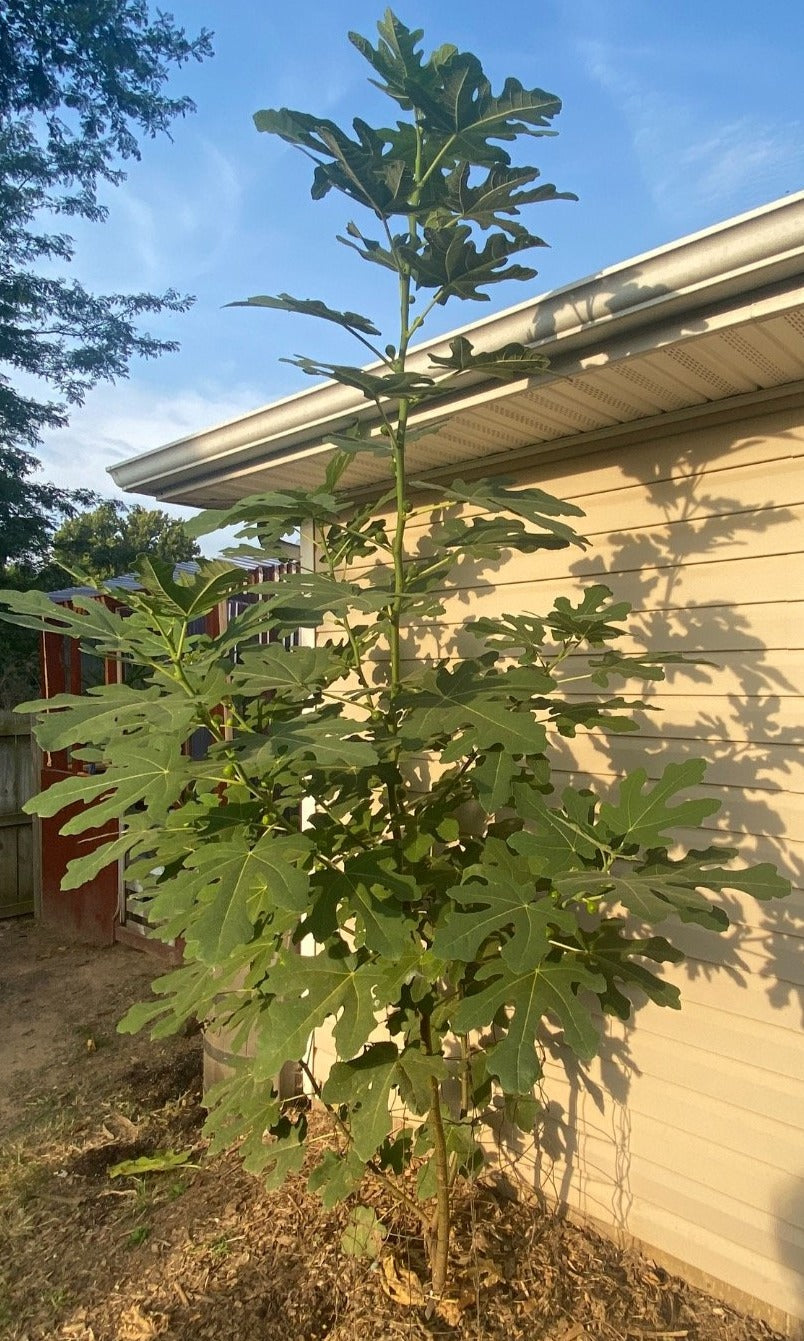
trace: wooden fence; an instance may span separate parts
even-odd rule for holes
[[[0,919],[34,911],[35,867],[33,819],[22,812],[22,806],[37,789],[30,719],[0,710]]]

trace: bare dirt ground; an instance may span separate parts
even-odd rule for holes
[[[417,1280],[423,1264],[415,1235],[396,1210],[371,1197],[390,1230],[380,1261],[355,1261],[340,1252],[345,1209],[326,1212],[298,1178],[271,1194],[239,1167],[236,1157],[205,1159],[200,1100],[201,1041],[197,1031],[161,1044],[116,1034],[114,1026],[130,1002],[145,995],[156,966],[146,955],[121,947],[105,950],[64,945],[27,919],[0,923],[0,1337],[19,1341],[296,1341],[422,1341],[432,1337],[512,1341],[770,1341],[774,1334],[639,1257],[557,1217],[479,1186],[457,1204],[454,1285],[449,1299],[429,1310]],[[120,1161],[168,1151],[187,1156],[187,1164],[169,1171],[110,1179],[108,1170]]]

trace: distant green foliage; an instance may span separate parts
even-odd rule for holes
[[[93,494],[79,495],[95,505],[83,511],[76,508],[76,494],[68,495],[52,486],[36,486],[47,493],[49,505],[54,508],[56,499],[67,517],[58,524],[58,512],[40,513],[41,526],[32,523],[32,538],[24,560],[8,565],[2,573],[3,580],[19,590],[52,591],[92,579],[103,580],[131,573],[144,554],[175,563],[196,558],[201,550],[187,532],[183,522],[158,509],[147,509],[141,505],[129,506],[118,500],[99,501]],[[39,692],[39,640],[34,631],[17,627],[8,629],[0,645],[0,707],[10,708]],[[24,511],[17,514],[17,523],[24,529]]]
[[[56,784],[29,808],[48,815],[81,798],[88,805],[64,826],[72,833],[116,814],[126,826],[107,850],[71,862],[67,881],[73,886],[123,854],[143,888],[156,934],[185,940],[184,964],[155,983],[156,999],[133,1008],[122,1026],[165,1036],[193,1015],[231,1030],[233,1049],[249,1037],[254,1052],[213,1095],[208,1127],[214,1151],[238,1140],[245,1165],[275,1184],[300,1167],[307,1151],[306,1107],[279,1094],[277,1077],[285,1062],[297,1062],[333,1121],[337,1148],[314,1147],[310,1183],[329,1203],[357,1192],[367,1169],[420,1216],[438,1295],[447,1278],[451,1188],[482,1165],[480,1131],[500,1113],[529,1132],[536,1119],[533,1088],[543,1075],[546,1023],[584,1063],[598,1051],[605,1015],[629,1018],[635,1000],[676,1008],[679,992],[657,970],[683,957],[670,938],[678,920],[718,931],[728,924],[719,901],[725,887],[766,899],[785,894],[786,884],[770,866],[733,867],[736,851],[717,844],[679,856],[674,839],[679,827],[695,830],[718,807],[695,793],[704,765],[669,762],[657,779],[635,771],[603,802],[584,784],[555,793],[550,764],[557,737],[633,730],[639,699],[609,693],[609,683],[662,679],[667,658],[619,653],[630,610],[600,583],[537,612],[468,619],[453,635],[466,655],[459,661],[420,649],[421,630],[440,620],[463,565],[495,563],[501,556],[586,546],[575,528],[579,510],[541,491],[476,480],[410,483],[405,469],[410,415],[467,375],[531,377],[532,351],[512,345],[476,356],[465,339],[423,372],[407,368],[408,345],[430,307],[521,272],[509,257],[539,243],[516,218],[521,204],[556,196],[551,186],[532,191],[536,168],[513,168],[503,144],[544,132],[560,106],[554,96],[511,80],[494,96],[475,57],[445,46],[424,62],[414,34],[388,12],[376,47],[352,37],[408,120],[377,130],[355,121],[355,140],[328,121],[285,110],[257,114],[258,127],[281,135],[315,159],[314,197],[335,189],[372,211],[382,239],[374,242],[350,223],[346,241],[393,275],[400,294],[400,327],[372,370],[301,361],[365,395],[370,422],[342,433],[319,488],[269,493],[203,520],[199,529],[238,520],[244,542],[265,549],[296,528],[308,529],[317,569],[257,589],[223,561],[174,582],[170,564],[145,562],[128,618],[87,598],[60,612],[31,596],[3,593],[21,623],[54,628],[145,670],[145,689],[124,683],[39,705],[43,747],[71,740],[106,771]],[[387,490],[381,501],[355,505],[343,491],[343,478],[361,451],[379,451],[387,458]],[[374,326],[367,318],[284,296],[251,301],[337,320],[365,344]],[[261,594],[213,638],[194,622],[237,592]],[[383,1239],[373,1213],[359,1206],[346,1240],[352,1252],[377,1254]],[[337,1060],[324,1084],[307,1066],[310,1038],[324,1026],[332,1028]],[[408,553],[406,531],[413,509],[435,508],[429,554]],[[314,648],[288,646],[292,633],[324,623],[333,631]],[[203,761],[182,751],[200,726],[211,742]],[[397,1130],[388,1111],[394,1102],[411,1120]],[[417,288],[429,294],[422,312],[412,306]],[[416,1183],[399,1177],[414,1161]],[[491,232],[480,247],[468,235]]]
[[[164,89],[172,68],[212,54],[208,32],[190,40],[167,13],[150,16],[145,0],[93,0],[92,4],[67,3],[63,0],[6,0],[0,13],[0,223],[0,448],[24,452],[40,442],[42,430],[66,423],[68,405],[79,404],[96,381],[124,375],[131,357],[156,355],[176,345],[138,332],[138,318],[145,313],[185,309],[187,301],[171,290],[164,294],[92,295],[76,280],[55,276],[54,263],[62,273],[73,257],[73,242],[62,226],[65,216],[102,222],[108,211],[98,200],[98,184],[123,181],[122,162],[140,156],[137,136],[167,133],[174,119],[194,109],[190,98],[169,96]],[[48,402],[14,382],[20,375],[39,379],[61,399]]]
[[[161,560],[186,561],[199,557],[200,552],[197,543],[189,536],[182,521],[171,517],[160,509],[148,509],[139,504],[128,506],[118,500],[105,500],[92,509],[81,512],[63,522],[54,536],[53,547],[53,560],[69,572],[81,572],[97,579],[104,580],[131,572],[142,554]]]

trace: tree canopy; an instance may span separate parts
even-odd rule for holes
[[[144,0],[95,0],[90,4],[50,0],[8,0],[0,9],[0,566],[39,567],[61,522],[98,499],[90,490],[71,492],[38,480],[35,451],[45,430],[67,424],[70,406],[80,405],[96,382],[125,376],[133,356],[154,357],[175,348],[177,343],[139,331],[143,314],[185,310],[192,300],[175,292],[94,295],[66,271],[75,256],[73,240],[61,225],[70,217],[102,222],[108,213],[98,194],[99,186],[124,180],[123,162],[140,157],[138,137],[168,133],[173,120],[194,109],[191,98],[166,92],[172,68],[211,55],[210,35],[205,31],[190,39],[167,13],[151,18]]]
[[[105,500],[90,510],[81,512],[64,521],[54,537],[53,557],[57,564],[69,572],[79,571],[97,579],[102,580],[132,571],[141,555],[146,554],[151,558],[175,562],[191,560],[200,554],[199,547],[186,531],[181,520],[170,517],[160,509],[149,509],[139,504],[129,506],[118,500]]]
[[[185,310],[192,300],[171,289],[161,294],[93,294],[67,273],[74,256],[74,242],[62,225],[71,218],[102,222],[108,213],[98,188],[124,180],[123,163],[140,157],[139,140],[169,133],[172,122],[195,108],[188,96],[167,91],[173,69],[212,55],[209,32],[189,38],[168,13],[151,15],[145,0],[94,0],[89,4],[60,0],[6,0],[0,10],[0,573],[15,585],[58,585],[57,575],[49,570],[55,533],[81,510],[101,502],[91,489],[69,491],[41,478],[35,453],[44,431],[67,424],[70,407],[80,405],[96,383],[125,376],[133,356],[154,357],[177,347],[175,341],[160,339],[138,329],[142,315]],[[120,570],[114,555],[110,571]]]
[[[97,581],[132,572],[142,554],[171,564],[196,558],[201,552],[179,519],[172,518],[160,509],[150,509],[138,504],[131,506],[119,500],[101,500],[87,491],[75,491],[70,497],[49,484],[31,484],[43,506],[27,541],[25,537],[25,518],[6,505],[10,482],[0,475],[0,536],[7,535],[6,546],[16,548],[16,559],[13,563],[0,562],[0,571],[5,582],[19,590],[50,591],[72,585],[79,573]],[[39,692],[38,637],[30,629],[8,626],[0,643],[0,709],[9,708]],[[81,511],[76,503],[85,499],[94,506]]]
[[[123,181],[122,161],[139,158],[138,134],[150,137],[168,132],[171,122],[194,108],[191,99],[164,92],[172,67],[212,54],[208,32],[191,39],[164,13],[152,20],[143,0],[93,0],[92,4],[65,3],[60,0],[8,0],[0,13],[0,439],[5,446],[36,447],[43,429],[65,424],[69,405],[80,404],[95,382],[124,375],[133,355],[156,356],[175,345],[138,332],[137,320],[143,313],[185,309],[190,301],[171,290],[163,294],[91,295],[78,280],[53,276],[54,262],[61,270],[73,260],[73,241],[59,225],[65,216],[102,222],[108,211],[98,198],[99,183]],[[44,399],[18,383],[33,378],[44,382],[57,399]]]

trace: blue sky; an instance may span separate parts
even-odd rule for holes
[[[197,113],[174,127],[173,140],[146,142],[124,185],[108,192],[109,221],[74,230],[78,244],[74,274],[95,291],[161,290],[170,286],[197,296],[190,314],[152,322],[149,329],[181,341],[180,353],[133,366],[129,380],[96,389],[66,429],[49,435],[41,454],[47,476],[62,485],[85,485],[113,494],[106,466],[309,385],[302,373],[277,359],[295,352],[362,360],[336,332],[285,314],[223,308],[227,302],[253,293],[285,291],[364,311],[380,323],[391,321],[393,296],[376,268],[366,266],[334,240],[353,211],[345,200],[309,201],[310,165],[287,145],[253,130],[252,115],[260,107],[288,105],[348,123],[356,113],[382,125],[394,107],[365,81],[370,69],[345,38],[349,28],[373,36],[382,6],[362,0],[308,0],[304,5],[248,0],[166,0],[165,5],[190,32],[203,25],[214,31],[215,58],[176,74],[172,86],[196,99]],[[539,0],[398,0],[395,10],[408,25],[424,27],[427,51],[447,40],[478,53],[496,88],[508,74],[558,94],[564,103],[556,138],[530,142],[529,158],[548,180],[579,195],[579,203],[556,202],[532,208],[529,223],[551,246],[532,255],[540,276],[528,284],[498,286],[492,304],[454,304],[439,310],[428,330],[450,329],[801,188],[804,183],[804,114],[800,97],[804,7],[780,0]]]

